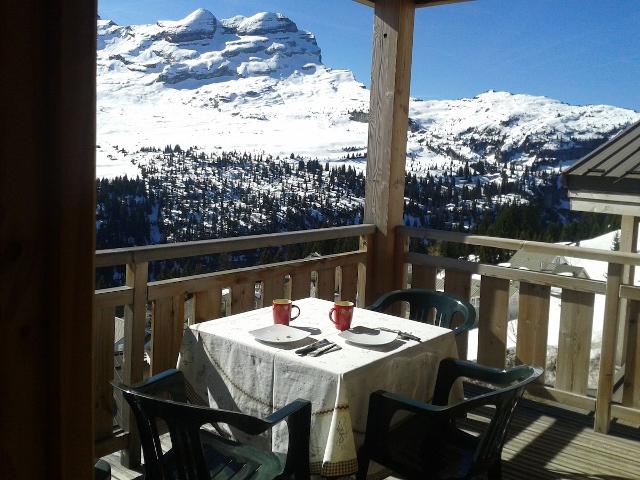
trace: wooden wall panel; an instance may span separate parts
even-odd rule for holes
[[[591,341],[595,294],[586,292],[579,292],[563,288],[561,300],[560,327],[556,371],[556,388],[567,391],[585,395],[587,391],[591,348]]]

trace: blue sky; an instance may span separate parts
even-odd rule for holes
[[[543,95],[576,104],[603,103],[640,110],[640,0],[478,0],[473,2],[418,9],[415,28],[411,95],[427,99],[450,99],[473,96],[489,89]],[[369,86],[373,9],[349,0],[99,0],[99,12],[102,18],[109,18],[120,24],[152,23],[160,19],[179,19],[199,7],[207,8],[220,19],[239,14],[250,15],[260,11],[278,11],[290,17],[300,28],[314,33],[323,54],[323,62],[329,67],[351,69],[358,80]]]

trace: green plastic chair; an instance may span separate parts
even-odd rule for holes
[[[453,330],[456,335],[470,330],[476,327],[476,310],[469,302],[454,296],[450,294],[426,289],[404,289],[390,292],[381,296],[369,309],[378,312],[383,312],[398,302],[408,302],[410,311],[409,318],[416,321],[432,324],[446,328],[452,329],[452,321],[456,312],[463,318],[462,323]],[[435,315],[431,315],[432,310],[435,310]]]
[[[503,370],[482,366],[472,362],[448,358],[441,361],[438,372],[432,404],[428,404],[399,395],[382,391],[373,392],[370,397],[365,439],[358,454],[359,468],[357,479],[364,480],[367,474],[369,461],[372,460],[388,468],[397,476],[412,479],[443,479],[454,480],[488,478],[501,479],[501,455],[506,433],[514,411],[527,385],[539,378],[544,371],[540,368],[524,365],[507,370]],[[494,385],[498,388],[451,406],[447,406],[452,385],[461,377],[472,379]],[[484,406],[494,406],[493,416],[488,426],[480,436],[475,436],[459,428],[456,423],[469,412]],[[392,426],[392,420],[397,412],[404,412],[406,416]]]
[[[237,412],[215,409],[188,403],[185,378],[180,370],[172,369],[156,375],[134,387],[115,385],[122,393],[134,413],[140,436],[144,457],[145,478],[155,480],[243,480],[249,478],[257,480],[283,479],[288,478],[309,479],[309,444],[311,409],[310,401],[296,400],[264,419],[258,418]],[[283,421],[287,423],[289,444],[287,454],[277,454],[231,440],[201,427],[207,425],[226,424],[246,434],[254,436],[261,435]],[[171,440],[171,449],[163,453],[158,430],[158,421],[164,422],[168,428]]]

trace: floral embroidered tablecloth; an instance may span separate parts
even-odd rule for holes
[[[355,473],[357,469],[356,451],[363,441],[370,393],[379,389],[395,392],[425,401],[431,398],[439,361],[447,357],[458,357],[453,334],[449,330],[363,309],[355,309],[352,326],[383,327],[410,332],[423,341],[397,340],[385,346],[365,348],[345,342],[328,318],[328,313],[333,304],[323,300],[309,298],[293,302],[301,308],[301,315],[290,325],[312,331],[311,339],[327,338],[343,348],[317,357],[299,357],[293,351],[302,344],[274,345],[258,342],[250,332],[273,323],[271,307],[265,308],[193,325],[185,332],[178,365],[198,395],[213,407],[234,410],[264,418],[299,397],[312,401],[312,417],[310,447],[311,473],[324,476],[343,476]],[[254,442],[275,452],[287,452],[287,431],[284,425]],[[240,432],[228,432],[240,441],[247,441]]]

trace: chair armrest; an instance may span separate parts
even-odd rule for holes
[[[478,321],[477,317],[475,313],[475,309],[471,309],[468,316],[462,324],[453,329],[453,332],[456,336],[469,331],[477,327],[478,325]]]
[[[287,476],[295,472],[295,478],[309,478],[309,449],[310,433],[311,411],[311,402],[301,399],[297,399],[275,412],[264,420],[272,426],[286,419],[288,431],[288,448],[283,475]]]
[[[367,309],[378,312],[383,312],[392,304],[396,302],[396,300],[390,301],[390,297],[397,295],[397,291],[393,291],[382,295],[371,305]]]
[[[176,369],[168,369],[152,376],[141,382],[131,387],[121,384],[112,383],[112,385],[122,390],[132,390],[145,395],[156,396],[165,393],[169,393],[172,400],[179,402],[186,403],[187,401],[185,390],[186,381],[182,372]]]

